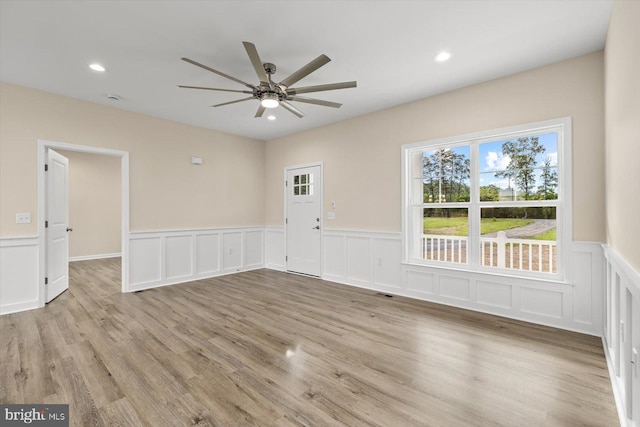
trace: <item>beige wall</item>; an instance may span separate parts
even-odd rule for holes
[[[636,271],[640,271],[640,221],[638,217],[640,210],[640,1],[616,1],[613,6],[605,51],[606,123],[606,175],[607,243],[632,266]]]
[[[285,166],[320,161],[324,161],[324,212],[328,211],[332,200],[337,202],[336,220],[324,222],[326,228],[397,232],[401,230],[401,145],[416,142],[568,116],[573,117],[573,240],[588,241],[605,241],[604,180],[604,119],[603,52],[598,52],[558,63],[351,119],[266,143],[266,225],[279,225],[283,224],[283,170]]]
[[[0,237],[36,235],[37,207],[36,141],[40,139],[128,151],[130,155],[130,227],[132,231],[263,225],[264,221],[264,142],[169,121],[10,84],[0,82]],[[31,212],[33,220],[31,224],[15,224],[15,213]],[[203,166],[193,166],[190,161],[192,155],[204,158]]]
[[[69,223],[73,230],[69,235],[69,256],[73,257],[120,253],[121,249],[121,159],[117,157],[59,150],[55,150],[69,159]]]

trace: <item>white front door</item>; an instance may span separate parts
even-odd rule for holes
[[[321,166],[312,166],[287,170],[286,187],[286,202],[287,210],[286,214],[287,258],[287,270],[319,277],[321,273],[321,224],[322,208],[321,204],[322,186],[322,173]]]
[[[68,289],[69,284],[68,269],[69,244],[68,233],[69,229],[68,218],[68,159],[48,148],[47,154],[46,191],[46,219],[47,225],[45,229],[46,235],[46,302],[49,302]]]

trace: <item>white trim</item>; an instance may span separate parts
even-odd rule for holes
[[[160,232],[130,232],[130,247],[132,256],[130,265],[131,279],[130,290],[134,291],[181,283],[261,268],[265,267],[265,227],[237,227],[233,228],[218,228],[190,230],[171,230]],[[168,251],[168,241],[177,238],[189,238],[190,251]],[[199,252],[199,239],[212,239],[216,240],[214,246],[210,240],[203,252]],[[178,275],[171,275],[167,272],[172,265],[182,269]],[[205,269],[201,269],[198,260],[202,259],[211,264]],[[251,254],[259,256],[250,259]]]
[[[604,336],[600,338],[603,346],[606,363],[612,387],[614,399],[620,424],[620,426],[625,427],[627,426],[632,427],[631,420],[627,420],[625,413],[625,409],[623,403],[623,397],[620,390],[620,385],[617,380],[615,371],[611,356],[607,348],[607,345]]]
[[[323,231],[323,262],[322,279],[338,283],[491,314],[593,335],[600,336],[602,331],[603,257],[601,244],[594,242],[573,242],[569,251],[579,270],[571,283],[483,271],[467,271],[453,268],[406,264],[401,261],[402,233],[331,229]],[[280,233],[284,234],[284,230],[274,227],[268,227],[273,232],[272,243],[277,244]],[[274,268],[270,265],[282,265],[285,261],[278,262],[276,257],[267,255],[270,262],[265,268]],[[274,256],[279,250],[271,247]]]
[[[0,269],[0,315],[8,314],[27,310],[34,309],[39,307],[39,300],[37,297],[37,291],[38,285],[37,281],[38,251],[38,236],[29,236],[25,237],[12,237],[0,238],[0,249],[3,253],[0,257],[0,263],[7,260],[5,257],[10,256],[10,261],[8,265],[3,265]],[[14,291],[18,290],[22,295],[18,296],[17,301],[6,303],[7,297],[5,293],[9,287]],[[20,286],[14,287],[15,283],[5,283],[5,281],[13,281]]]
[[[44,222],[45,218],[45,175],[44,166],[46,162],[46,152],[49,148],[93,154],[121,157],[121,224],[122,282],[122,292],[129,292],[129,286],[129,171],[129,153],[124,151],[88,146],[38,139],[37,144],[37,152],[38,222],[37,226],[39,239],[39,307],[45,307],[45,287],[44,280],[46,272],[46,247]]]
[[[623,338],[622,334],[621,323],[626,322],[630,315],[627,310],[640,310],[640,272],[636,271],[623,257],[608,245],[602,244],[606,266],[605,271],[606,284],[603,299],[603,326],[602,330],[603,346],[621,426],[627,426],[640,425],[640,415],[636,408],[632,408],[634,419],[627,418],[627,389],[632,389],[632,393],[637,393],[638,389],[634,384],[627,384],[628,370],[632,369],[630,365],[631,357],[630,350],[635,346],[636,350],[640,349],[638,342],[629,332],[629,327],[625,328]],[[634,374],[630,382],[634,382]],[[638,398],[634,396],[636,403]],[[627,301],[630,296],[631,301]]]
[[[283,218],[284,236],[285,254],[284,271],[288,271],[288,266],[287,227],[287,222],[286,224],[288,207],[287,200],[287,186],[286,184],[288,171],[311,167],[320,167],[321,171],[321,183],[320,206],[320,271],[322,276],[323,266],[323,246],[324,214],[324,168],[323,161],[317,161],[319,162],[314,162],[284,167],[283,187],[284,203],[284,214]]]
[[[90,260],[103,259],[120,257],[123,255],[120,253],[111,253],[107,254],[99,254],[91,255],[79,256],[69,257],[69,262],[72,262]]]
[[[193,233],[212,232],[234,231],[249,230],[263,230],[264,226],[232,226],[228,227],[204,228],[165,229],[153,230],[131,231],[129,234],[131,239],[163,234],[170,235],[180,235]]]
[[[471,198],[469,202],[459,203],[443,203],[428,205],[410,203],[411,199],[411,169],[412,153],[427,147],[433,147],[470,145],[470,158],[477,160],[471,162],[471,178],[477,176],[478,147],[480,143],[491,141],[508,136],[514,137],[558,129],[558,175],[558,199],[554,201],[520,201],[499,203],[499,207],[554,206],[557,210],[557,230],[560,237],[557,242],[558,255],[557,263],[558,269],[556,274],[515,270],[499,271],[497,273],[508,274],[518,277],[528,277],[570,284],[572,280],[571,258],[570,254],[572,242],[572,170],[571,155],[572,124],[571,117],[561,118],[450,137],[401,145],[401,185],[402,211],[401,215],[403,240],[401,248],[403,262],[407,264],[429,266],[437,268],[449,264],[451,268],[462,271],[486,273],[496,268],[481,266],[478,258],[477,239],[480,227],[476,213],[483,208],[491,207],[498,204],[491,202],[480,202],[479,197],[479,182],[472,178],[470,187]],[[411,258],[412,241],[413,237],[409,236],[412,222],[413,209],[417,206],[435,208],[463,208],[468,210],[469,230],[468,258],[466,265],[425,260],[416,260]]]

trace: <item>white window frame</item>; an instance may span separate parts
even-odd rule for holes
[[[570,251],[572,240],[572,177],[571,161],[572,131],[571,116],[545,121],[525,124],[428,141],[406,144],[401,147],[402,199],[402,256],[403,264],[418,265],[507,276],[525,277],[565,283],[570,283],[571,262]],[[557,244],[556,273],[544,273],[480,265],[480,208],[499,207],[515,207],[532,206],[532,201],[494,202],[479,202],[479,145],[486,142],[545,133],[558,132],[558,199],[553,201],[535,200],[535,206],[556,206],[557,232]],[[411,163],[414,153],[458,146],[470,146],[470,202],[450,203],[411,204]],[[415,235],[412,224],[412,210],[420,206],[435,208],[467,208],[469,225],[468,248],[467,264],[411,258]]]

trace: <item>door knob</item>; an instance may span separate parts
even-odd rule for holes
[[[319,230],[320,228],[319,224],[318,226],[314,227],[313,229]]]
[[[66,229],[67,232],[72,232],[73,230],[73,228],[71,227],[69,227],[67,228]]]

